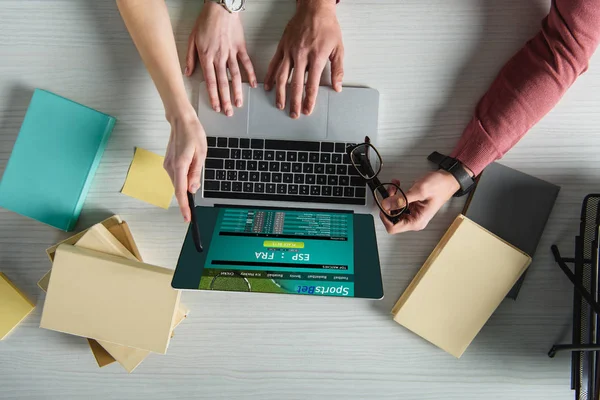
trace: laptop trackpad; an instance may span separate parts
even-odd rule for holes
[[[324,88],[320,88],[313,113],[309,116],[301,114],[299,118],[295,120],[289,117],[289,97],[284,111],[275,108],[275,89],[267,93],[260,84],[258,88],[249,90],[249,116],[248,133],[250,137],[271,138],[306,140],[322,140],[326,138],[327,134],[328,92]]]

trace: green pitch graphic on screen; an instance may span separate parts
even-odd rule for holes
[[[352,213],[284,210],[268,210],[245,208],[225,208],[220,210],[199,287],[203,289],[276,293],[290,293],[314,295],[354,296],[354,247],[353,218]]]

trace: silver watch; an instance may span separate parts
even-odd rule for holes
[[[230,13],[236,13],[245,10],[245,6],[246,0],[205,0],[205,2],[207,1],[211,1],[216,3],[222,6]]]

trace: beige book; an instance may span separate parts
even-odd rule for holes
[[[88,231],[76,242],[75,246],[89,250],[93,250],[107,254],[123,257],[129,260],[138,261],[134,255],[120,242],[116,238],[115,236],[110,233],[108,229],[101,224],[97,224],[88,229]]]
[[[117,215],[115,215],[97,224],[105,227],[130,253],[134,255],[137,260],[143,261],[138,248],[133,238],[130,230],[126,222],[121,220],[121,218]],[[92,228],[89,228],[51,247],[46,250],[47,254],[52,262],[54,259],[54,254],[57,248],[61,244],[69,244],[74,245]],[[51,271],[49,271],[38,281],[37,285],[45,292],[47,292],[48,284],[50,279]]]
[[[100,223],[124,246],[125,246],[130,253],[134,254],[139,261],[143,261],[132,235],[126,222],[121,220],[118,215],[114,215]],[[88,344],[96,360],[99,367],[103,367],[116,361],[97,341],[88,338]],[[47,253],[51,261],[53,261],[55,251],[59,244],[74,244],[88,232],[88,229],[68,238],[58,244],[47,249]],[[48,284],[50,279],[51,271],[49,271],[38,281],[37,285],[45,292],[47,292]]]
[[[172,270],[68,245],[63,243],[57,248],[40,325],[43,328],[150,351],[165,355],[168,346],[180,298],[180,292],[171,288]]]
[[[144,360],[151,353],[150,351],[127,347],[103,341],[97,342],[126,369],[130,373],[134,371]],[[173,338],[174,330],[186,317],[189,311],[182,305],[180,304],[179,309],[177,310],[175,323],[172,329],[171,336]]]
[[[87,338],[88,343],[99,367],[103,367],[116,361],[124,367],[130,374],[150,353],[149,351],[141,350],[102,341],[102,344],[95,340]],[[174,335],[174,329],[182,323],[189,314],[189,310],[184,305],[180,303],[176,315],[175,324],[172,328],[171,335],[171,339]]]
[[[92,236],[86,237],[89,231],[93,229],[97,231],[102,231],[97,227],[86,230],[80,234],[76,235],[79,240],[67,239],[72,244],[97,250],[116,255],[121,255],[127,258],[134,252],[138,254],[135,258],[142,262],[142,260],[127,224],[116,215],[96,225],[107,229],[103,232],[97,232]],[[88,338],[88,343],[96,360],[99,367],[103,367],[113,362],[118,361],[128,372],[132,372],[147,356],[151,352],[114,344],[107,342],[98,343],[96,340]],[[179,325],[187,316],[190,311],[181,303],[177,311],[175,324],[172,328],[171,337],[173,337],[175,327]],[[50,276],[50,271],[38,282],[38,286],[46,293]],[[89,244],[90,240],[97,236],[100,234],[101,243],[107,244],[107,247],[98,247],[97,243]],[[123,247],[116,245],[111,237],[106,237],[107,230]],[[49,255],[52,259],[57,246],[53,246]],[[110,348],[110,354],[105,348]]]
[[[142,258],[138,248],[133,238],[126,222],[121,220],[121,218],[117,215],[115,215],[95,225],[102,225],[132,254],[141,262]],[[52,262],[54,259],[54,254],[57,248],[61,244],[69,244],[73,245],[79,241],[91,228],[90,228],[68,238],[46,250],[47,254]],[[51,271],[48,271],[38,282],[38,287],[45,291],[47,291],[48,284],[50,279]]]
[[[87,338],[88,344],[99,367],[101,368],[112,363],[116,361],[114,357],[110,355],[110,353],[99,344],[96,340]]]
[[[54,254],[59,245],[64,244],[68,244],[73,245],[86,234],[89,228],[66,239],[47,249],[46,252],[52,263],[54,260]],[[114,215],[98,223],[106,227],[106,228],[110,230],[114,227],[118,226],[123,223],[122,219],[118,215]]]
[[[137,259],[141,261],[142,259],[136,244],[133,238],[130,230],[126,222],[121,219],[119,215],[113,215],[100,223],[112,233]],[[69,244],[74,245],[89,229],[83,231],[64,240],[46,250],[47,254],[51,261],[53,261],[55,252],[58,246],[62,244]]]
[[[392,311],[395,321],[442,349],[458,358],[461,356],[512,287],[531,262],[531,258],[525,253],[491,233],[462,215],[459,215],[442,238],[413,280],[397,302]]]

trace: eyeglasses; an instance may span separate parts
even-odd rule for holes
[[[365,143],[347,147],[346,151],[353,165],[356,170],[366,182],[372,192],[378,206],[389,221],[395,224],[400,220],[401,215],[406,214],[410,214],[407,197],[400,187],[393,183],[381,183],[377,176],[381,170],[383,162],[379,153],[375,147],[371,145],[369,137],[365,137]],[[397,195],[397,203],[390,209],[385,209],[381,202],[392,195]]]

